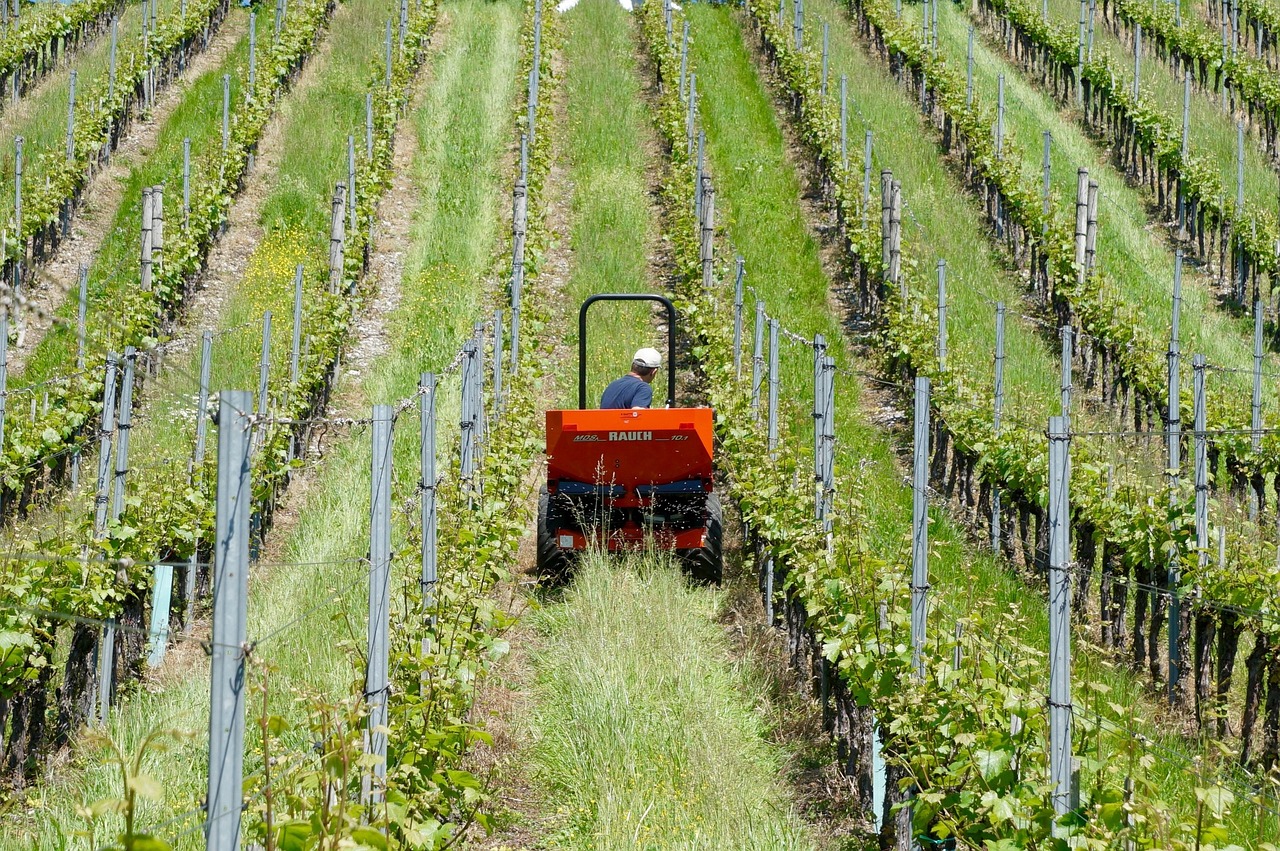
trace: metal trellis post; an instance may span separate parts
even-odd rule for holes
[[[923,676],[923,660],[920,655],[925,645],[929,586],[928,567],[928,505],[927,501],[930,418],[930,379],[926,376],[920,375],[915,378],[914,395],[913,501],[912,525],[911,632],[914,668],[918,677]]]
[[[1068,812],[1072,796],[1073,755],[1072,751],[1071,644],[1071,571],[1069,545],[1070,441],[1068,417],[1058,416],[1049,418],[1049,551],[1050,585],[1049,592],[1050,660],[1049,721],[1050,756],[1049,767],[1055,813],[1060,817]]]
[[[370,791],[370,803],[382,802],[385,786],[388,737],[385,731],[388,720],[389,660],[389,618],[390,596],[392,457],[393,408],[388,405],[375,405],[373,410],[372,431],[370,555],[367,665],[365,689],[365,699],[370,707],[367,720],[368,738],[368,751],[375,759],[373,770],[375,782]]]

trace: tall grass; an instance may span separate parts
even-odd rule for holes
[[[508,142],[521,8],[518,3],[459,0],[449,4],[429,79],[430,91],[422,106],[405,119],[422,142],[412,168],[421,203],[416,207],[410,256],[420,258],[405,270],[402,300],[388,318],[392,347],[349,391],[357,413],[367,399],[382,401],[412,393],[419,371],[443,368],[476,317],[475,300],[455,297],[460,290],[477,289],[489,273],[500,226],[502,159]],[[298,518],[269,549],[294,566],[258,566],[251,577],[248,632],[262,640],[257,657],[278,667],[272,675],[273,712],[295,717],[295,689],[345,695],[357,674],[350,664],[347,641],[362,642],[365,605],[362,559],[368,547],[369,451],[367,430],[334,440],[298,506]],[[156,826],[191,808],[203,794],[209,685],[206,659],[184,650],[143,689],[125,698],[113,713],[110,735],[128,750],[157,725],[189,731],[196,735],[173,751],[149,758],[145,769],[164,785],[165,803],[146,807],[142,824]],[[39,848],[54,847],[55,826],[76,826],[75,805],[119,794],[118,777],[101,764],[98,752],[79,751],[73,769],[53,785],[30,792],[30,811],[0,824],[0,850],[28,851],[33,836]],[[417,447],[409,426],[401,426],[396,445],[395,467],[400,481],[416,481]],[[204,848],[196,819],[186,818],[169,825],[160,835],[167,840],[184,831],[179,850]],[[297,112],[300,145],[310,138],[310,129],[332,119],[326,112]],[[456,399],[451,397],[439,411],[439,423],[457,422]],[[397,526],[394,548],[404,550],[404,530]]]
[[[543,638],[533,659],[532,774],[556,808],[557,827],[546,842],[556,849],[753,849],[781,851],[814,847],[775,779],[780,769],[776,755],[762,742],[763,728],[742,693],[754,687],[728,663],[725,633],[715,622],[719,594],[689,587],[676,567],[665,558],[633,556],[622,563],[596,553],[584,558],[564,601],[530,616]]]
[[[757,289],[784,324],[807,333],[819,331],[836,340],[843,333],[827,301],[831,283],[819,267],[817,246],[805,227],[798,176],[789,162],[783,138],[733,12],[698,4],[686,9],[693,26],[702,115],[713,167],[728,217],[728,234],[746,257]],[[977,212],[941,170],[932,132],[924,128],[914,103],[853,41],[853,31],[831,16],[832,79],[848,74],[852,101],[874,129],[883,164],[893,167],[915,216],[934,216],[941,227],[922,230],[950,240],[970,231]],[[1042,596],[984,550],[974,549],[946,511],[933,509],[930,524],[930,631],[950,632],[956,619],[981,614],[998,619],[1013,618],[1027,644],[1048,647],[1047,610]],[[871,422],[863,405],[870,404],[855,381],[837,378],[837,481],[856,482],[856,510],[864,519],[868,545],[894,562],[910,538],[911,497],[895,454],[895,439]],[[1077,655],[1076,674],[1080,681],[1100,684],[1116,704],[1133,707],[1132,724],[1171,754],[1182,755],[1186,744],[1160,718],[1160,706],[1147,700],[1142,682],[1083,651]],[[1149,769],[1148,776],[1181,814],[1194,812],[1193,782],[1178,759],[1165,759]],[[803,400],[812,381],[810,355],[784,347],[784,391]],[[949,324],[953,349],[983,337],[985,323],[955,319]],[[793,431],[802,439],[810,425],[804,403],[790,410]],[[954,362],[980,387],[989,362]],[[950,291],[991,286],[991,281],[962,277]],[[1254,835],[1253,813],[1236,813],[1242,835]],[[837,350],[840,366],[868,367],[866,363]],[[973,235],[968,252],[981,255],[988,249]],[[916,189],[912,174],[938,175]],[[930,244],[917,242],[909,250],[920,258]],[[1098,744],[1098,756],[1110,758],[1106,743]],[[903,215],[907,238],[916,237]],[[991,351],[984,341],[975,350]]]
[[[565,151],[572,176],[570,245],[574,262],[568,284],[570,345],[578,345],[576,307],[591,294],[651,292],[662,288],[650,280],[649,259],[656,250],[656,227],[650,208],[643,142],[653,134],[647,125],[637,70],[629,16],[615,3],[585,2],[565,17],[567,78],[566,95],[569,122]],[[591,309],[588,327],[588,407],[596,406],[606,383],[629,370],[632,355],[639,347],[652,346],[663,352],[664,366],[653,383],[655,407],[664,404],[666,384],[666,344],[654,328],[649,304],[599,304]],[[577,407],[577,383],[567,375],[561,383],[560,404]]]

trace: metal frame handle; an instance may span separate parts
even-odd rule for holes
[[[579,409],[587,409],[587,378],[586,374],[587,354],[587,314],[591,305],[600,301],[649,301],[661,303],[665,308],[668,320],[668,376],[667,407],[675,407],[675,398],[676,310],[670,298],[657,294],[626,294],[611,293],[592,295],[585,300],[580,309],[579,316]]]

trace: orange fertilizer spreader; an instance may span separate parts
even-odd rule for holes
[[[646,294],[598,294],[586,299],[579,312],[579,409],[546,411],[547,482],[540,496],[538,518],[538,565],[541,576],[558,582],[566,578],[577,555],[592,545],[613,551],[653,546],[674,551],[689,573],[698,581],[717,584],[721,579],[723,523],[720,503],[713,489],[713,409],[675,407],[675,308],[665,296]],[[667,396],[665,409],[586,409],[586,320],[589,307],[598,301],[654,301],[663,305],[668,317]]]

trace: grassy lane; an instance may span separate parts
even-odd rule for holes
[[[723,629],[718,624],[719,594],[688,586],[672,563],[637,557],[624,564],[596,555],[585,558],[564,600],[531,616],[543,639],[533,661],[537,673],[532,695],[533,773],[539,784],[550,784],[545,798],[555,802],[561,823],[544,846],[557,849],[673,849],[752,849],[782,851],[814,847],[774,780],[780,770],[777,755],[763,742],[764,726],[745,695],[761,691],[746,673],[725,663],[729,650]]]
[[[65,158],[65,135],[71,70],[77,71],[77,98],[82,99],[109,73],[110,37],[108,32],[99,37],[73,57],[70,63],[52,73],[19,101],[17,108],[9,107],[0,117],[0,139],[4,144],[5,153],[0,161],[0,198],[6,198],[12,215],[15,164],[13,139],[18,135],[24,137],[24,185],[31,186],[43,182],[44,164],[51,158]],[[133,0],[121,11],[118,29],[118,56],[142,39],[142,3]],[[178,7],[178,0],[160,0],[157,12],[162,17]]]
[[[624,565],[608,558],[587,558],[563,600],[547,603],[534,618],[533,685],[527,712],[513,721],[528,747],[517,756],[542,791],[544,847],[563,849],[793,849],[813,847],[776,780],[781,767],[777,753],[763,741],[763,721],[752,709],[757,691],[731,663],[723,630],[716,621],[721,595],[708,589],[689,588],[673,564],[639,560]],[[586,0],[565,16],[565,117],[560,129],[572,188],[570,239],[575,267],[561,309],[574,312],[581,299],[594,291],[631,292],[660,290],[646,259],[659,224],[646,191],[653,136],[644,113],[631,18],[611,0]],[[601,312],[588,331],[592,366],[589,404],[595,405],[603,382],[625,370],[635,347],[655,344],[647,307]],[[569,404],[577,383],[564,368],[559,396]]]
[[[720,188],[733,242],[742,249],[757,289],[784,324],[805,333],[820,332],[835,340],[842,331],[827,305],[829,282],[823,274],[799,204],[801,183],[786,158],[783,138],[732,12],[699,4],[686,10],[694,28],[702,119],[707,133],[710,160]],[[879,149],[904,185],[904,194],[916,217],[936,216],[939,227],[924,227],[932,239],[965,231],[976,211],[942,171],[933,183],[935,195],[923,195],[910,176],[921,168],[938,168],[938,154],[913,105],[884,72],[861,53],[840,50],[839,61],[852,82],[850,94],[875,127]],[[944,511],[935,510],[930,529],[930,579],[933,586],[931,628],[948,632],[955,617],[1015,618],[1025,643],[1048,647],[1044,599],[986,553],[965,545],[965,534]],[[858,471],[863,512],[876,550],[900,550],[908,539],[911,496],[896,460],[892,438],[867,421],[859,388],[844,378],[837,383],[837,476]],[[1105,684],[1110,699],[1141,712],[1146,705],[1143,687],[1127,675],[1080,653],[1076,675],[1081,681]],[[1151,771],[1163,794],[1183,812],[1195,811],[1188,776],[1176,760],[1168,760]],[[788,358],[784,349],[784,387],[809,387],[812,365],[807,352]],[[988,326],[959,321],[949,305],[952,351]],[[791,408],[793,426],[802,436],[809,427],[807,405]],[[1181,742],[1152,725],[1152,737],[1176,749]],[[992,284],[964,278],[948,292]],[[990,361],[976,364],[973,382],[982,382]],[[1237,813],[1242,830],[1252,830],[1252,814]],[[980,254],[985,250],[975,241],[968,250]],[[843,364],[850,361],[838,348],[835,355]],[[1103,742],[1098,753],[1105,758],[1108,744]]]
[[[490,273],[504,205],[501,166],[509,135],[521,9],[518,3],[459,0],[448,5],[428,72],[430,91],[401,132],[415,132],[421,144],[413,165],[416,207],[409,261],[401,285],[403,299],[387,318],[393,346],[346,395],[352,416],[367,416],[367,400],[383,401],[412,392],[419,371],[443,368],[476,316],[476,300],[455,298],[459,291],[479,291]],[[333,443],[301,500],[299,520],[272,548],[284,561],[306,563],[292,568],[261,567],[251,581],[248,634],[262,637],[291,622],[293,627],[261,644],[257,656],[277,669],[272,674],[273,711],[296,717],[295,689],[335,696],[347,693],[354,673],[345,643],[353,631],[362,637],[365,607],[359,562],[368,547],[369,450],[367,430]],[[165,803],[147,808],[145,824],[158,824],[187,809],[202,796],[209,667],[198,647],[180,648],[152,686],[124,700],[113,717],[111,735],[128,750],[158,725],[197,733],[174,750],[148,759],[148,771],[164,785]],[[25,851],[32,846],[25,836],[36,835],[38,847],[52,847],[55,825],[76,825],[73,806],[117,793],[118,777],[99,764],[99,754],[87,750],[77,756],[75,780],[36,797],[30,823],[0,829],[0,850]],[[396,465],[405,482],[416,480],[417,442],[397,442]],[[203,849],[203,837],[192,831],[176,846],[180,849]],[[336,602],[299,621],[298,615],[337,593]],[[197,824],[189,818],[169,826],[165,839]],[[441,423],[457,417],[443,409]]]
[[[645,123],[644,104],[626,30],[617,8],[591,1],[565,18],[569,72],[566,84],[571,130],[566,136],[568,166],[573,176],[570,241],[575,263],[569,282],[567,310],[573,310],[592,293],[656,291],[647,262],[655,247],[657,227],[650,210],[643,140],[650,135]],[[666,340],[660,339],[648,320],[651,308],[644,304],[602,305],[593,306],[588,328],[588,405],[595,406],[606,383],[626,372],[635,349],[651,345],[666,354]],[[567,374],[560,384],[560,403],[577,406],[577,384]],[[665,367],[653,383],[656,404],[665,397]],[[570,320],[573,361],[576,368],[577,323]],[[620,139],[619,127],[631,130]]]
[[[1136,308],[1140,322],[1158,339],[1167,339],[1171,316],[1174,256],[1161,228],[1153,228],[1146,214],[1143,192],[1128,185],[1123,175],[1110,166],[1109,155],[1090,140],[1087,133],[1000,54],[980,39],[975,41],[974,84],[978,97],[990,105],[997,102],[998,76],[1005,76],[1006,145],[1020,153],[1027,182],[1038,186],[1042,180],[1043,130],[1052,132],[1051,167],[1054,200],[1064,215],[1074,216],[1077,168],[1085,166],[1100,188],[1098,262],[1115,284],[1117,297]],[[1210,364],[1252,369],[1252,319],[1217,311],[1212,279],[1187,261],[1184,265],[1183,307],[1181,328],[1182,352],[1205,354]],[[939,8],[939,48],[956,64],[964,66],[969,21],[963,11],[943,3]],[[1236,394],[1251,392],[1248,375],[1216,374],[1213,382],[1229,383]],[[1267,387],[1263,405],[1275,411],[1275,388]],[[819,0],[824,13],[836,14],[832,0]],[[1268,354],[1268,361],[1274,365],[1277,356]],[[907,13],[919,20],[918,9]]]

